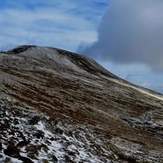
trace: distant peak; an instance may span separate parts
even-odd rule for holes
[[[13,49],[7,51],[4,53],[13,54],[18,54],[22,52],[24,52],[31,48],[35,47],[37,46],[31,45],[22,45],[20,46],[19,46]]]
[[[118,79],[120,79],[118,77],[110,72],[100,65],[94,60],[85,56],[72,52],[65,50],[57,48],[51,47],[44,47],[33,45],[23,45],[4,52],[3,53],[16,55],[22,53],[21,55],[22,55],[31,59],[35,57],[36,58],[44,61],[44,64],[49,65],[49,60],[54,63],[53,64],[54,66],[57,62],[57,66],[66,69],[73,69],[73,71],[78,71],[72,65],[79,67],[77,68],[83,71],[83,70],[92,74],[101,74],[106,75],[113,78]]]

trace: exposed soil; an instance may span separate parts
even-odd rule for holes
[[[106,70],[94,61],[83,56],[59,49],[51,48],[45,48],[33,46],[23,46],[0,54],[0,150],[0,162],[34,162],[38,163],[55,162],[85,162],[100,163],[104,162],[113,163],[132,163],[136,162],[163,163],[163,158],[163,96],[154,92],[131,84],[123,80]]]

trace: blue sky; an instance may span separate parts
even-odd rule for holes
[[[135,83],[158,91],[163,93],[163,84],[162,69],[158,71],[153,69],[153,65],[162,67],[162,53],[158,54],[151,53],[151,55],[142,55],[138,58],[136,55],[131,57],[131,53],[122,55],[117,53],[115,54],[108,49],[109,38],[113,44],[114,35],[109,33],[109,27],[114,27],[112,22],[116,22],[109,16],[118,10],[119,17],[122,20],[127,14],[129,22],[133,22],[132,15],[132,11],[135,11],[136,15],[137,15],[136,11],[141,11],[139,7],[146,6],[146,4],[150,4],[147,11],[149,11],[143,15],[144,20],[148,20],[147,25],[152,21],[152,30],[159,22],[162,26],[163,14],[163,2],[158,0],[155,1],[151,0],[138,0],[134,1],[128,0],[106,0],[0,0],[0,48],[1,50],[13,48],[18,45],[27,44],[32,44],[44,46],[51,46],[65,49],[73,51],[80,52],[90,46],[96,47],[90,51],[91,56],[112,72],[128,80]],[[119,33],[118,36],[122,36],[125,32],[125,31],[120,30],[126,26],[122,25],[124,21],[116,20],[119,25],[117,29]],[[128,9],[124,11],[121,11],[121,3],[127,5]],[[104,50],[106,49],[107,55],[107,59],[104,52],[100,52],[100,48]],[[134,27],[140,26],[134,21]],[[162,48],[162,35],[160,35],[161,45]],[[158,44],[152,41],[152,45]],[[155,38],[158,41],[156,32]],[[153,47],[147,44],[146,47]],[[117,5],[112,8],[112,4]],[[122,64],[119,60],[123,60]],[[146,14],[151,16],[146,17]],[[138,63],[133,61],[138,60]],[[97,47],[100,45],[99,50]],[[158,13],[154,11],[160,11]],[[138,33],[142,33],[139,30]],[[127,40],[127,34],[125,40]]]
[[[8,0],[0,1],[0,28],[1,26],[0,35],[0,41],[1,43],[0,48],[3,49],[12,47],[19,44],[34,44],[48,46],[53,46],[75,51],[81,43],[84,44],[90,44],[97,40],[97,27],[106,9],[107,5],[107,0],[81,0],[83,1],[75,0],[13,0],[15,1]]]

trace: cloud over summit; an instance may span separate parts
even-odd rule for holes
[[[97,25],[101,18],[104,13],[106,6],[106,0],[81,0],[83,1],[69,0],[13,0],[15,1],[8,0],[0,1],[0,43],[0,50],[11,48],[18,45],[25,44],[32,44],[48,46],[55,46],[57,47],[75,51],[80,43],[84,42],[88,44],[94,42],[97,38]]]
[[[104,16],[98,31],[99,36],[98,37],[98,41],[93,44],[92,46],[87,49],[85,53],[90,54],[99,59],[107,60],[125,64],[130,63],[144,63],[154,69],[158,69],[163,70],[163,0],[112,0],[109,8],[107,12]]]

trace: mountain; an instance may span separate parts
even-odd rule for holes
[[[105,69],[93,60],[83,56],[60,49],[25,45],[27,46],[20,46],[12,50],[0,53],[0,162],[5,162],[44,163],[74,163],[135,163],[133,162],[159,163],[163,163],[163,97],[162,95],[132,84],[116,76]]]

